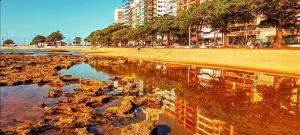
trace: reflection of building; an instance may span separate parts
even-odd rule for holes
[[[254,86],[254,81],[256,78],[256,77],[255,73],[252,73],[240,71],[230,70],[226,70],[225,72],[224,70],[225,83],[226,89],[230,91],[243,90],[252,90]]]
[[[169,113],[175,114],[175,101],[176,97],[175,93],[175,89],[167,90],[165,90],[157,88],[155,90],[155,94],[161,98],[163,99],[163,109],[167,112],[171,112]]]
[[[298,110],[300,107],[300,88],[298,87],[299,88],[294,88],[292,91],[292,95],[290,99],[291,101],[291,106],[295,106]]]
[[[213,81],[220,81],[220,79],[222,76],[222,70],[220,69],[204,68],[200,68],[199,71],[199,75],[196,76],[199,78],[200,85],[205,87],[209,87],[211,86],[210,82]]]
[[[176,117],[179,123],[184,127],[193,131],[195,131],[196,127],[196,123],[197,107],[195,104],[191,104],[186,101],[187,100],[176,99]]]
[[[201,114],[201,110],[198,106],[197,108],[197,112],[196,127],[196,131],[195,135],[200,135],[204,134],[213,135],[223,135],[221,134],[228,135],[232,135],[237,133],[235,132],[233,126],[229,125],[224,122],[223,121],[210,119],[206,117]]]

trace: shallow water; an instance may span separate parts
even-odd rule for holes
[[[110,81],[110,77],[115,76],[130,77],[134,78],[135,82],[144,88],[140,92],[144,94],[154,94],[162,99],[164,114],[162,114],[158,124],[161,126],[156,129],[162,134],[174,134],[181,133],[190,134],[207,132],[212,133],[218,131],[213,131],[208,127],[213,127],[219,129],[224,134],[229,134],[229,129],[232,128],[234,133],[250,135],[255,134],[300,134],[300,79],[292,77],[259,72],[207,67],[180,65],[164,63],[137,61],[130,61],[129,64],[115,65],[83,64],[75,65],[68,70],[59,71],[63,74],[90,79],[98,79],[106,81]],[[18,121],[31,120],[35,119],[31,116],[42,117],[41,108],[36,107],[43,102],[54,103],[59,99],[47,99],[47,92],[50,86],[45,86],[29,85],[30,86],[1,87],[1,123],[12,124],[16,124]],[[117,100],[95,110],[102,111],[109,106],[117,105],[120,102]],[[64,92],[72,92],[73,86],[66,86]],[[35,110],[33,115],[31,110]],[[92,61],[89,63],[98,63]],[[215,125],[221,125],[216,127]]]
[[[188,129],[192,134],[197,133],[203,134],[204,131],[209,133],[216,132],[209,129],[208,127],[213,127],[215,121],[223,126],[217,127],[225,134],[230,134],[230,128],[234,128],[233,132],[241,134],[300,134],[300,79],[287,76],[272,75],[268,73],[255,72],[227,69],[206,67],[190,66],[185,66],[173,64],[138,61],[134,61],[129,64],[109,66],[97,65],[91,65],[97,70],[113,76],[133,77],[140,84],[144,87],[143,94],[154,94],[163,98],[165,116],[172,117],[177,122],[173,124],[162,120],[160,124],[170,127],[170,134],[177,134],[173,130],[179,130],[176,127],[177,123],[183,129]]]
[[[0,50],[0,54],[6,54],[15,53],[19,54],[17,53],[22,53],[36,56],[37,55],[42,55],[57,54],[69,54],[76,55],[83,54],[83,53],[76,51],[56,51],[40,50]]]
[[[29,121],[34,121],[44,116],[44,112],[42,107],[41,109],[41,104],[44,103],[51,106],[59,101],[62,101],[66,99],[65,97],[53,98],[48,98],[48,90],[52,88],[51,87],[47,85],[41,86],[34,84],[32,85],[25,85],[6,87],[0,87],[0,122],[0,127],[3,127],[15,125],[22,122]],[[79,85],[77,84],[70,84],[72,85],[67,85],[61,88],[65,92],[72,92],[73,89],[79,87]]]
[[[98,71],[92,67],[88,64],[84,63],[76,65],[73,66],[69,69],[63,69],[59,71],[61,74],[66,75],[71,75],[75,77],[79,77],[87,79],[96,79],[104,81],[110,81],[110,76],[107,75],[100,71]]]

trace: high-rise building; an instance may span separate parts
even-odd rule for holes
[[[146,22],[149,21],[147,22],[153,21],[153,20],[157,15],[157,0],[146,0],[146,10],[145,8],[146,15],[146,19],[145,17]]]
[[[162,16],[167,13],[166,12],[167,4],[167,0],[134,0],[132,1],[128,0],[124,0],[123,3],[122,7],[124,11],[124,24],[126,25],[130,25],[134,27],[138,26],[139,25],[143,25],[147,22],[153,21],[152,20],[156,17]],[[129,21],[132,20],[132,22]]]
[[[133,13],[134,11],[133,16],[133,22],[132,26],[135,27],[139,25],[143,25],[145,22],[145,14],[146,4],[146,0],[134,0],[134,8],[132,9],[134,9]]]
[[[178,6],[178,10],[184,10],[188,8],[192,5],[194,4],[198,4],[202,1],[200,0],[179,0]]]
[[[165,13],[166,15],[166,10],[168,2],[167,4],[167,0],[158,0],[156,1],[157,3],[157,16],[159,17],[164,15]]]
[[[178,5],[179,3],[178,2],[180,1],[176,0],[166,0],[166,4],[167,2],[166,7],[166,14],[173,15],[171,16],[176,16],[177,15]]]
[[[133,0],[123,0],[122,4],[123,14],[123,21],[124,25],[131,25],[129,24],[131,19],[131,17],[130,19],[131,15],[131,11],[132,13],[131,8]]]
[[[114,18],[114,22],[117,23],[123,23],[123,9],[121,8],[117,8],[115,9]]]

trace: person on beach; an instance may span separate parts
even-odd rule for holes
[[[137,46],[138,51],[139,53],[141,49],[140,46]]]

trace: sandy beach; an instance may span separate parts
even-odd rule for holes
[[[247,70],[252,70],[264,72],[277,73],[294,76],[300,76],[300,50],[283,50],[251,49],[253,50],[247,49],[166,49],[144,48],[139,51],[135,48],[102,48],[94,49],[82,47],[64,47],[59,48],[44,48],[40,50],[72,50],[90,53],[89,55],[110,56],[124,57],[144,60],[157,61],[177,63],[184,64],[192,64],[210,66],[216,66],[220,67]],[[27,47],[3,47],[0,49],[37,49],[28,45]]]

